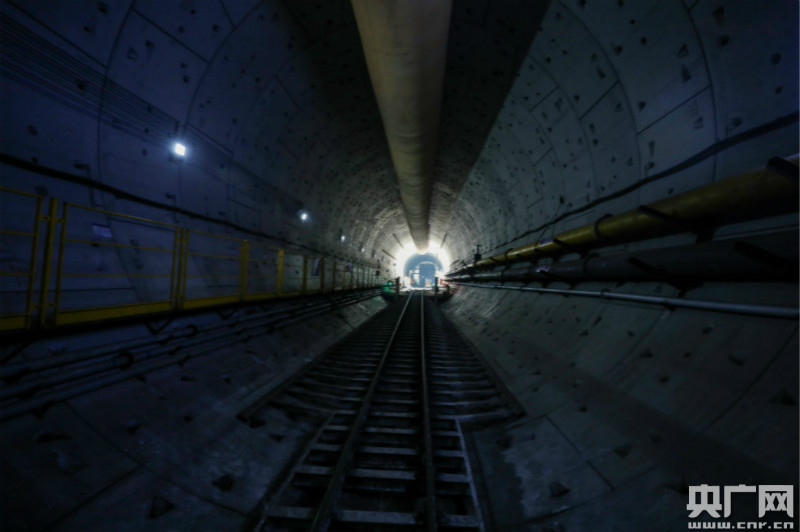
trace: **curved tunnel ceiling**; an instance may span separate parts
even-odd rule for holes
[[[5,97],[27,103],[4,108],[3,152],[14,157],[89,178],[132,195],[318,250],[346,255],[393,259],[410,240],[378,111],[371,88],[350,2],[205,1],[167,3],[150,1],[85,3],[12,2],[3,6],[4,24],[18,42],[16,72]],[[432,244],[443,243],[452,258],[468,258],[477,243],[487,252],[500,251],[560,228],[716,180],[797,150],[797,87],[796,4],[787,0],[753,8],[749,2],[646,1],[628,2],[499,2],[467,0],[453,3],[438,157],[430,223]],[[168,153],[172,140],[180,138],[190,147],[186,162],[177,162]],[[109,208],[129,212],[137,207],[106,193],[102,201]],[[26,87],[42,68],[49,69],[50,82],[31,93]],[[295,215],[302,208],[311,214],[311,223],[303,226]]]

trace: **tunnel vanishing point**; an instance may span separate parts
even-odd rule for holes
[[[0,9],[0,531],[283,531],[668,532],[695,529],[799,529],[798,352],[798,3],[793,0],[3,0]],[[412,282],[422,255],[436,281]]]

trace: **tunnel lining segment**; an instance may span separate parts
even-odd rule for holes
[[[796,201],[798,181],[774,170],[772,166],[733,177],[717,182],[616,215],[602,217],[594,222],[527,245],[520,246],[486,259],[475,260],[471,268],[487,267],[520,260],[558,255],[573,251],[581,251],[614,243],[640,239],[648,235],[673,233],[691,230],[700,233],[706,231],[721,219],[739,219],[762,213],[768,205],[772,212],[790,212],[797,208]],[[797,167],[798,156],[794,155],[785,163]]]

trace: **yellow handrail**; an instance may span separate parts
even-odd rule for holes
[[[0,229],[0,234],[16,237],[22,237],[30,240],[30,250],[27,267],[22,271],[0,271],[0,277],[27,277],[25,292],[24,303],[19,311],[0,313],[0,330],[7,328],[24,328],[32,326],[33,315],[35,310],[34,301],[34,290],[36,279],[37,260],[39,245],[39,224],[43,218],[41,213],[43,200],[42,196],[0,187],[1,192],[20,195],[35,200],[35,204],[31,232]]]
[[[31,250],[26,269],[0,273],[2,277],[27,278],[24,305],[12,312],[0,307],[0,331],[48,327],[248,301],[344,289],[348,286],[346,275],[350,273],[349,288],[364,286],[368,283],[354,282],[355,272],[367,272],[368,264],[353,263],[349,271],[342,267],[341,287],[336,287],[337,261],[332,264],[332,286],[325,287],[326,258],[318,257],[319,269],[309,269],[310,256],[259,242],[185,228],[172,224],[50,198],[45,214],[42,196],[0,187],[0,191],[34,199],[33,228],[30,232],[18,227],[0,228],[0,234],[29,239]],[[105,240],[111,238],[110,234],[87,232],[86,215],[74,216],[75,209],[101,217],[104,222],[134,222],[136,238],[127,243]],[[302,276],[287,275],[286,267],[298,268],[302,260]],[[148,253],[158,253],[164,259],[145,260]],[[39,253],[43,254],[41,273],[36,271]],[[147,264],[152,273],[137,272]],[[148,245],[138,245],[137,240],[146,238]],[[308,282],[314,278],[319,278],[319,285]],[[204,249],[196,249],[200,240]],[[215,246],[214,241],[227,242]]]

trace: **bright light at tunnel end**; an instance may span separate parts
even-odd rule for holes
[[[397,256],[397,262],[395,266],[395,276],[403,277],[407,274],[403,270],[404,266],[409,259],[415,255],[420,254],[430,253],[437,257],[445,270],[441,274],[447,273],[450,262],[449,254],[445,249],[434,243],[429,243],[428,250],[418,251],[412,241],[410,241],[405,243],[402,249]]]
[[[176,155],[180,157],[184,157],[186,155],[187,149],[185,145],[179,142],[175,142],[173,146],[173,151]]]

